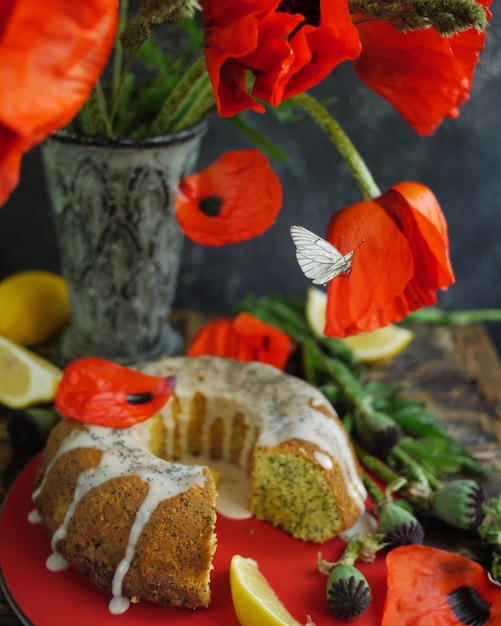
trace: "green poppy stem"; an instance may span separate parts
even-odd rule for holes
[[[162,134],[169,131],[181,108],[188,109],[193,98],[193,94],[199,92],[195,87],[202,81],[207,81],[208,77],[206,69],[205,57],[202,55],[189,69],[164,104],[162,108],[152,124],[150,134],[152,136]]]
[[[294,102],[314,119],[326,133],[336,147],[347,164],[355,179],[364,199],[371,199],[379,196],[381,192],[366,164],[353,144],[336,120],[332,117],[330,113],[312,97],[307,93],[301,93],[290,99]]]
[[[385,483],[388,484],[397,480],[401,477],[399,474],[395,472],[381,461],[369,453],[361,446],[357,442],[352,439],[352,444],[355,450],[356,455],[360,462],[366,469]]]
[[[370,498],[376,507],[382,504],[386,499],[384,495],[374,481],[370,479],[366,472],[362,472],[363,482],[366,489]]]
[[[119,7],[119,20],[116,38],[116,42],[114,48],[114,54],[112,70],[112,90],[113,98],[118,93],[121,80],[122,69],[123,49],[119,42],[119,35],[123,30],[127,21],[128,4],[128,0],[121,0]]]
[[[466,325],[481,322],[501,322],[501,309],[484,309],[472,310],[444,311],[434,308],[426,308],[413,312],[406,317],[405,322],[414,323],[431,323],[439,325]]]

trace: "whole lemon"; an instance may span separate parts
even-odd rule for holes
[[[30,346],[45,342],[57,335],[70,319],[70,309],[67,285],[65,279],[54,273],[42,270],[26,270],[11,275],[0,281],[0,335],[21,345]]]

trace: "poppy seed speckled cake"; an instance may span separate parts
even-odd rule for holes
[[[217,357],[167,357],[137,367],[154,376],[175,376],[177,383],[173,394],[157,415],[129,428],[109,428],[63,419],[51,433],[36,477],[34,499],[52,542],[53,550],[89,579],[114,595],[109,609],[119,612],[128,606],[128,598],[191,608],[208,606],[210,599],[210,571],[215,548],[216,488],[212,474],[204,464],[183,464],[183,459],[223,459],[250,475],[249,511],[258,518],[266,520],[299,539],[322,543],[353,526],[363,511],[366,494],[351,444],[332,406],[318,390],[302,380],[260,363],[244,363]]]

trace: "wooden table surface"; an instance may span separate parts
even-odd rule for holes
[[[404,383],[407,394],[426,401],[430,409],[439,415],[454,436],[466,445],[468,449],[487,470],[484,485],[490,497],[501,495],[501,364],[484,328],[480,325],[457,327],[416,325],[412,328],[416,335],[411,345],[398,357],[370,369],[369,375],[380,380]],[[18,475],[30,459],[30,455],[13,449],[8,438],[5,412],[0,407],[0,503]],[[427,532],[427,543],[462,552],[468,554],[471,548],[461,535],[432,529],[431,533]],[[190,336],[194,330],[204,319],[198,314],[178,316],[175,321],[185,336]],[[18,626],[20,622],[11,609],[4,596],[0,592],[0,625],[5,626]]]

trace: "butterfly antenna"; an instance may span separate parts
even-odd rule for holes
[[[364,237],[355,249],[354,247],[353,253],[354,252],[364,244],[366,240]]]

